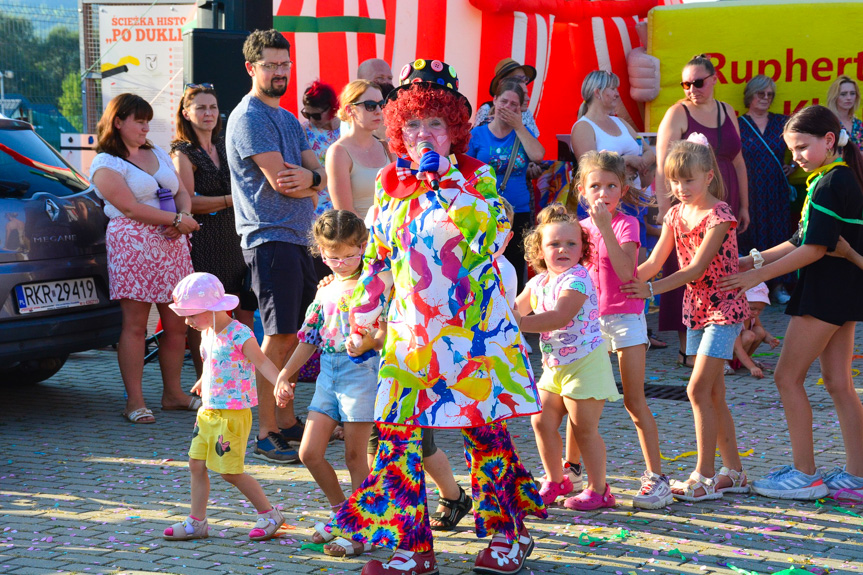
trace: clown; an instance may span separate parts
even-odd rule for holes
[[[475,570],[488,573],[517,573],[535,545],[524,524],[525,515],[547,516],[531,475],[520,462],[504,420],[536,413],[541,409],[533,375],[523,349],[517,321],[502,292],[494,257],[510,231],[490,167],[463,154],[469,140],[471,106],[460,93],[455,69],[440,61],[421,59],[405,66],[384,110],[391,149],[400,159],[384,168],[377,178],[372,227],[363,270],[354,293],[351,321],[354,340],[368,333],[385,312],[388,330],[381,359],[375,417],[380,430],[380,445],[371,474],[334,516],[332,530],[347,537],[345,551],[355,554],[371,543],[396,550],[388,564],[374,559],[364,566],[363,575],[411,573],[425,575],[438,573],[429,523],[421,447],[421,428],[455,428],[463,431],[466,459],[471,471],[473,506],[477,536],[493,535],[489,546],[477,556]]]

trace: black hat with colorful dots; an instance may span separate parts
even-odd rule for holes
[[[449,91],[460,97],[468,108],[469,116],[472,112],[471,105],[465,96],[458,92],[459,81],[455,69],[451,66],[438,60],[418,59],[402,67],[399,77],[399,85],[392,90],[387,97],[390,100],[395,100],[400,90],[407,88],[414,84],[421,83],[437,88]]]

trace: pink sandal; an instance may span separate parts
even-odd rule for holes
[[[585,489],[578,495],[567,499],[564,503],[564,507],[571,509],[582,511],[588,511],[603,508],[610,508],[616,506],[616,500],[610,490],[610,485],[606,484],[605,492],[601,495],[589,488]]]

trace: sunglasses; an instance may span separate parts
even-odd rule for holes
[[[302,108],[301,113],[304,118],[316,121],[320,121],[322,117],[323,112],[311,113]]]
[[[214,85],[211,83],[186,83],[184,90],[193,89],[214,89]]]
[[[773,100],[775,96],[775,92],[761,91],[756,91],[755,94],[759,99]]]
[[[383,99],[379,101],[369,100],[358,102],[351,103],[351,105],[356,106],[364,106],[367,112],[374,112],[378,108],[383,109],[384,105],[385,105],[387,100]]]
[[[699,89],[703,87],[706,80],[712,76],[712,74],[708,76],[691,82],[685,81],[681,81],[680,84],[684,89],[684,90],[688,90],[693,87]]]

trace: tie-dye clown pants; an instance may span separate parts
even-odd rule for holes
[[[420,428],[379,423],[380,437],[379,447],[371,473],[336,513],[332,530],[352,540],[395,549],[422,552],[432,549],[432,533],[430,528],[422,453]],[[484,426],[463,429],[465,456],[471,474],[473,507],[477,537],[495,533],[504,534],[509,542],[515,541],[527,513],[545,519],[548,515],[532,477],[521,463],[504,421]]]

